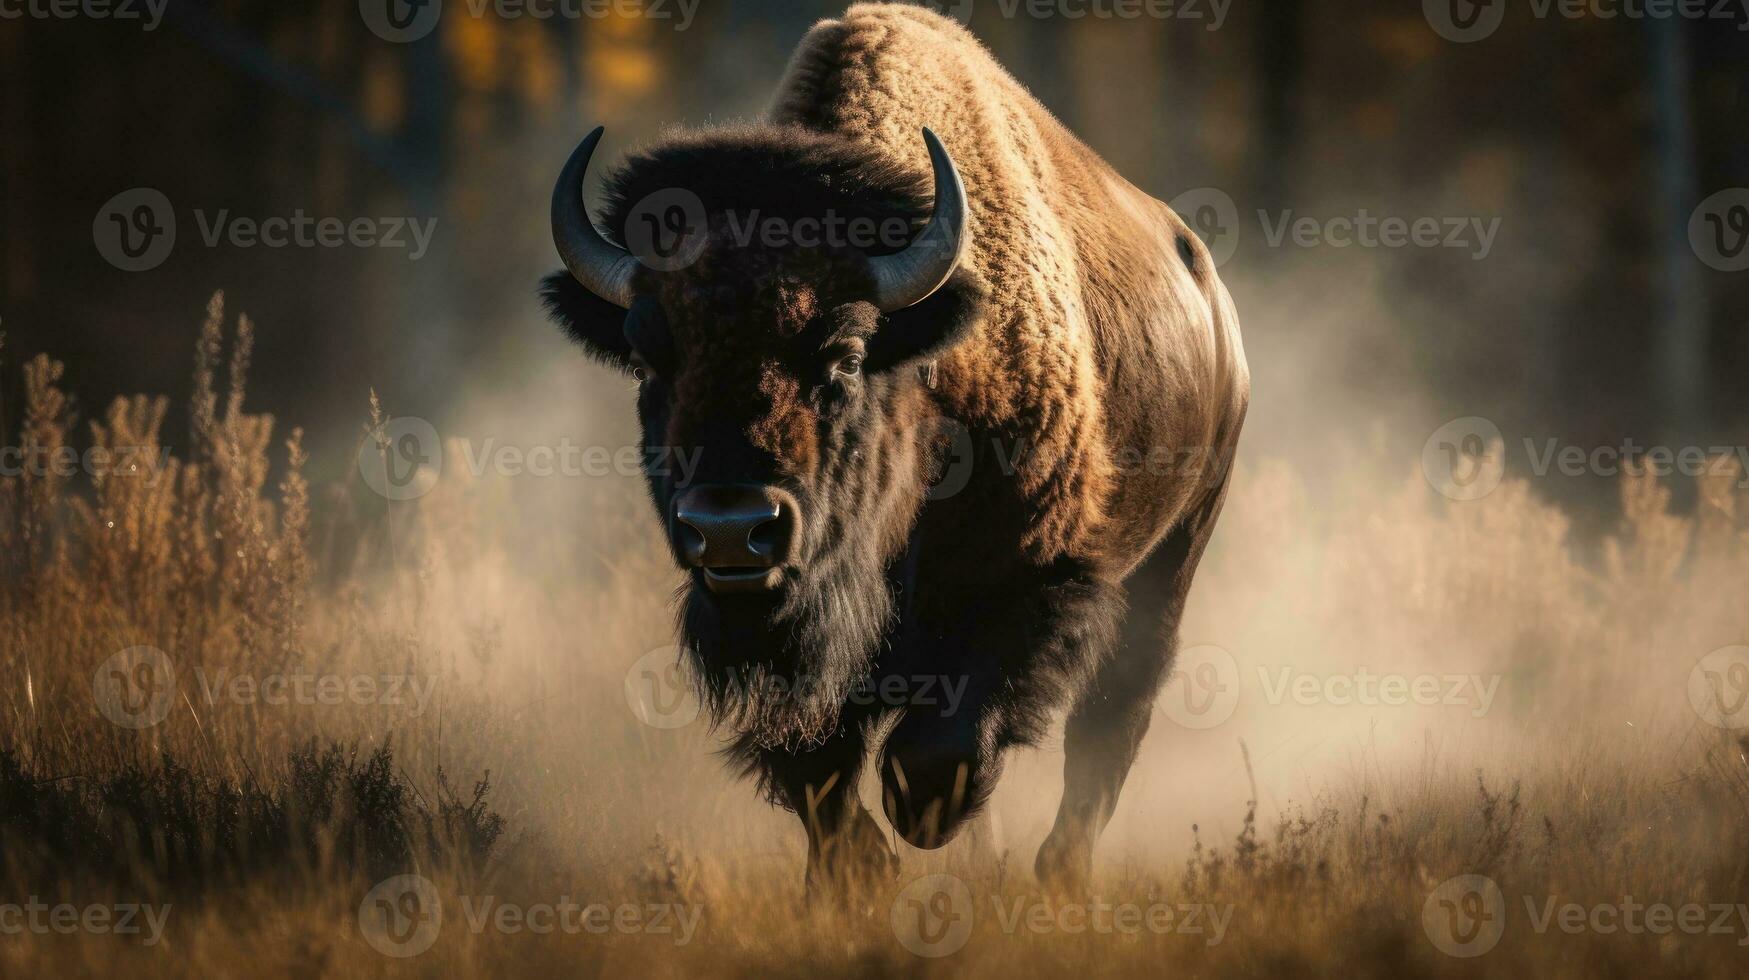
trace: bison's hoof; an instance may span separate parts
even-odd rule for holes
[[[1091,847],[1065,841],[1062,834],[1053,832],[1040,848],[1035,861],[1035,875],[1042,886],[1049,892],[1060,895],[1086,894],[1090,886],[1092,866]]]
[[[883,810],[894,828],[909,845],[924,849],[936,849],[949,842],[984,803],[990,782],[962,757],[923,752],[889,753],[883,774]]]

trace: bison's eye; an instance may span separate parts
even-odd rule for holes
[[[643,383],[653,379],[655,373],[644,359],[634,351],[630,357],[632,375],[637,382]]]
[[[833,364],[832,371],[835,376],[844,377],[853,377],[861,374],[863,363],[863,355],[859,353],[851,353],[842,357]]]

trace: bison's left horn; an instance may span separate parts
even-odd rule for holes
[[[582,199],[583,182],[593,153],[604,131],[603,127],[597,127],[584,138],[571,155],[558,178],[552,197],[551,220],[554,242],[565,265],[576,280],[596,295],[622,308],[629,308],[632,303],[632,276],[638,264],[635,256],[605,240],[590,221]]]
[[[947,281],[957,265],[967,242],[965,231],[967,208],[964,188],[951,157],[933,132],[925,127],[922,134],[931,158],[934,178],[934,211],[925,231],[901,252],[871,259],[870,263],[875,280],[875,305],[885,313],[912,306],[928,297]]]

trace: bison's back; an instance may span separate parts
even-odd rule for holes
[[[990,285],[992,306],[980,332],[942,364],[942,395],[950,412],[976,429],[1003,436],[1028,447],[1016,484],[1035,507],[1024,545],[1034,561],[1071,555],[1102,555],[1127,568],[1187,505],[1195,488],[1166,474],[1121,466],[1122,454],[1138,448],[1213,446],[1243,410],[1244,368],[1230,306],[1201,245],[1168,208],[1129,185],[1062,125],[955,22],[913,5],[861,4],[814,27],[798,49],[770,110],[773,120],[833,132],[921,169],[928,168],[919,128],[933,128],[954,155],[971,200],[973,243],[966,261]],[[1181,234],[1191,261],[1180,254]]]

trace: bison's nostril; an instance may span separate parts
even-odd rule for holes
[[[780,554],[787,544],[789,534],[788,530],[787,511],[780,509],[779,516],[759,524],[750,531],[747,541],[755,553],[763,557],[771,557]]]
[[[741,569],[770,568],[788,561],[796,511],[793,498],[782,491],[761,485],[711,484],[692,487],[676,498],[671,530],[676,550],[686,564],[705,569]]]
[[[706,540],[699,530],[684,522],[677,521],[674,528],[675,543],[681,554],[689,564],[697,565],[701,563],[706,550]]]

